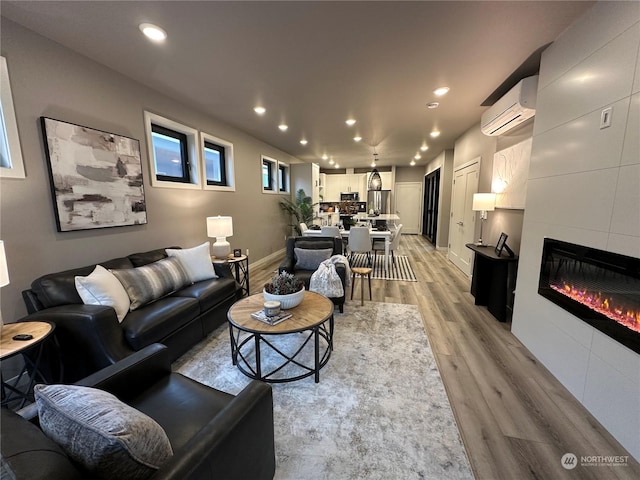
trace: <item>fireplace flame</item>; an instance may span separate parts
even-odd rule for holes
[[[636,332],[640,333],[640,310],[632,310],[627,307],[616,302],[616,299],[603,296],[601,292],[591,292],[585,289],[581,289],[566,283],[562,285],[549,285],[552,289],[578,302],[616,322]]]

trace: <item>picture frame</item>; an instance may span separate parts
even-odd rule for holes
[[[497,243],[495,247],[495,252],[497,256],[501,256],[502,251],[505,247],[508,236],[506,233],[502,232]]]
[[[242,254],[241,249],[234,249],[233,252],[233,256],[237,258],[242,256]]]
[[[40,117],[55,214],[56,227],[59,232],[63,232],[147,224],[147,217],[139,140],[124,136],[47,117]]]

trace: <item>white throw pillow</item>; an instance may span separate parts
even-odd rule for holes
[[[166,249],[166,252],[169,257],[175,257],[179,259],[187,272],[192,282],[196,282],[218,277],[215,273],[210,254],[210,242],[206,242],[201,245],[187,249]]]
[[[75,286],[84,304],[93,305],[102,305],[114,307],[118,319],[121,323],[129,310],[130,306],[130,300],[128,294],[119,280],[109,271],[98,264],[90,275],[85,277],[75,276]]]

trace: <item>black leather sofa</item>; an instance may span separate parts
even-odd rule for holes
[[[278,269],[279,273],[285,271],[294,275],[304,281],[306,290],[309,290],[310,280],[315,270],[307,270],[301,269],[296,266],[295,248],[310,249],[333,249],[333,255],[342,255],[343,251],[343,244],[341,238],[325,237],[310,237],[288,237],[286,243],[286,252],[285,257]],[[346,284],[346,268],[344,264],[338,263],[335,266],[344,288]],[[345,294],[342,297],[330,298],[335,305],[339,307],[341,314],[344,310]]]
[[[131,354],[153,343],[161,343],[167,346],[171,360],[175,360],[216,328],[225,322],[228,309],[242,294],[228,264],[214,263],[214,269],[219,278],[201,281],[193,284],[131,312],[119,324],[115,311],[112,307],[83,304],[75,286],[75,276],[87,276],[94,270],[95,265],[88,266],[42,276],[32,282],[31,289],[22,291],[29,315],[20,321],[50,321],[56,324],[55,335],[59,344],[57,348],[47,344],[46,361],[41,363],[43,372],[49,383],[55,382],[72,383]],[[121,269],[139,267],[167,257],[163,248],[98,263],[108,269]]]
[[[254,380],[236,396],[216,390],[176,373],[172,373],[168,349],[156,343],[78,382],[77,384],[101,389],[112,393],[120,400],[154,419],[164,430],[171,444],[174,454],[150,479],[202,480],[206,479],[227,480],[271,480],[275,473],[273,406],[271,386]],[[2,453],[3,469],[8,478],[39,480],[72,480],[93,478],[83,468],[68,457],[60,447],[46,436],[38,426],[37,407],[33,404],[17,413],[1,408],[0,429],[0,446]]]

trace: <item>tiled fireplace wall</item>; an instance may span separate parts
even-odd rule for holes
[[[544,236],[640,258],[640,7],[637,2],[603,2],[597,4],[557,39],[544,53],[542,58],[531,162],[525,211],[512,331],[524,344],[621,443],[636,459],[640,459],[640,356],[537,294]],[[612,106],[612,125],[600,130],[601,111]],[[575,455],[602,455],[616,452],[575,451]]]

